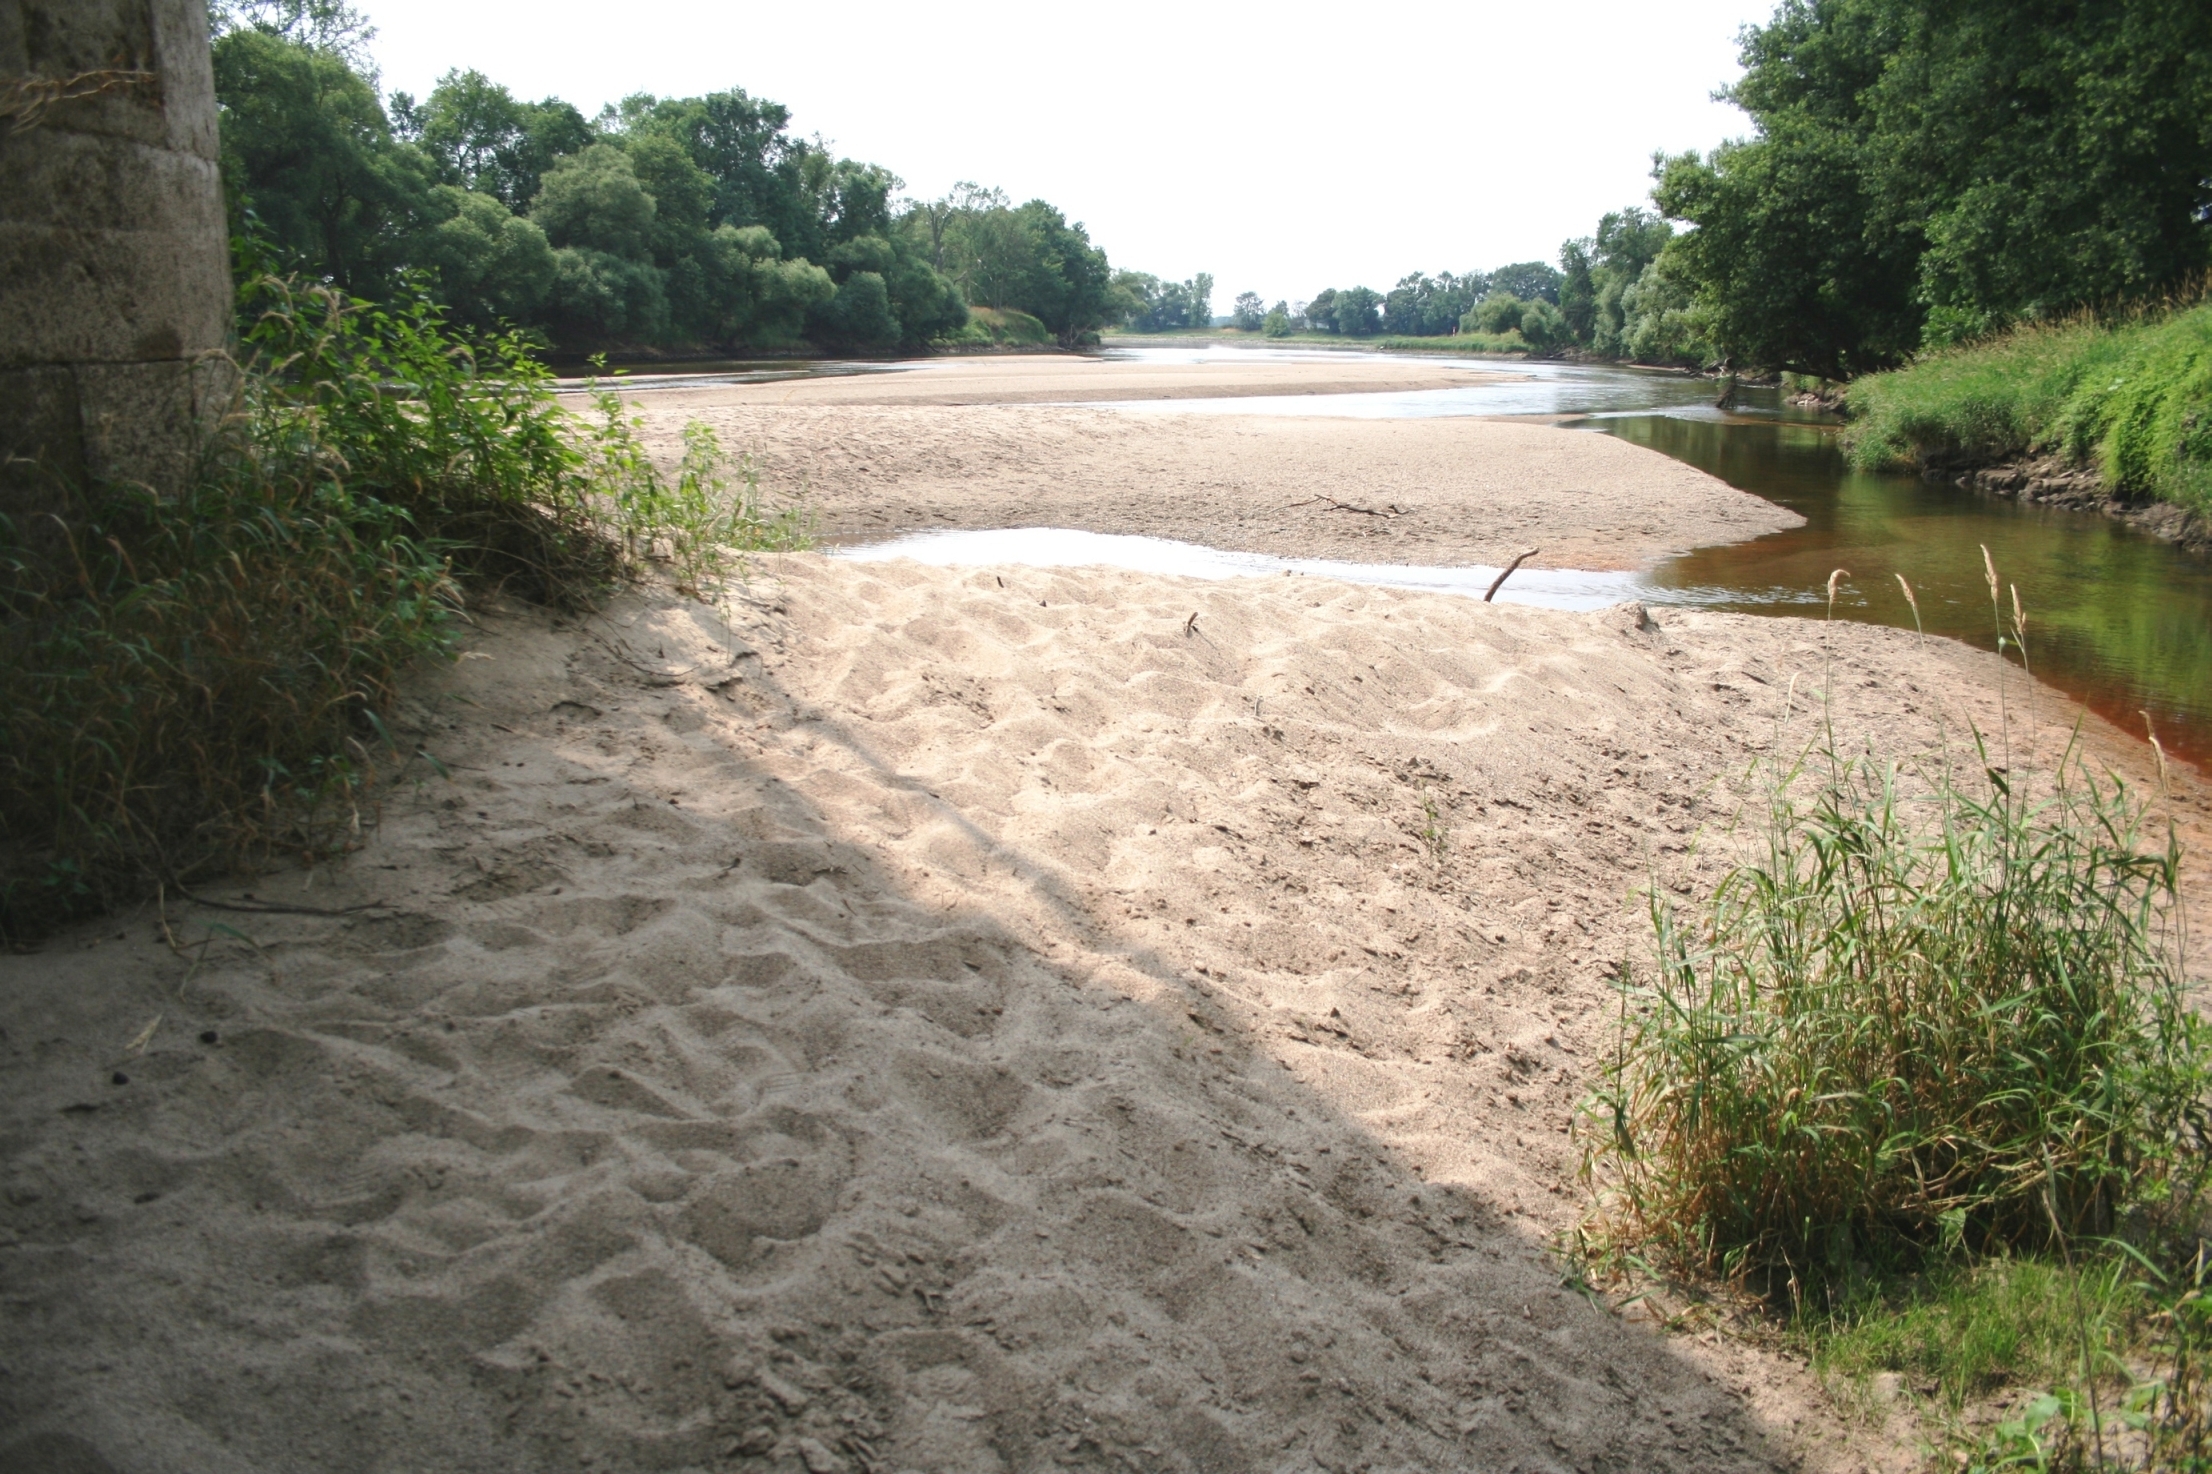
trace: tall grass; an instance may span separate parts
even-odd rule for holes
[[[2046,774],[1992,754],[1976,731],[1969,762],[1942,753],[1912,766],[1843,752],[1828,720],[1795,761],[1761,764],[1752,774],[1762,805],[1743,856],[1703,901],[1679,909],[1659,884],[1650,888],[1655,968],[1644,985],[1624,966],[1619,1046],[1588,1106],[1585,1171],[1602,1182],[1601,1237],[1657,1249],[1683,1268],[1745,1279],[1801,1297],[1948,1255],[2032,1251],[2143,1228],[2162,1205],[2198,1203],[2212,1129],[2212,1038],[2185,985],[2179,844],[2171,824],[2152,834],[2144,797],[2115,775],[2094,772],[2075,738]],[[2008,628],[1997,569],[1983,555],[1998,643],[2026,662],[2026,617],[2014,590]]]
[[[456,335],[427,300],[376,308],[318,286],[262,275],[241,296],[241,396],[184,491],[167,497],[137,485],[54,483],[51,514],[0,525],[0,938],[20,940],[149,888],[283,855],[324,856],[351,843],[372,810],[377,776],[401,752],[377,718],[410,662],[447,653],[465,588],[503,587],[534,599],[575,607],[657,562],[702,592],[748,547],[788,545],[802,533],[791,517],[768,514],[746,467],[742,492],[730,491],[711,435],[694,426],[674,481],[659,474],[614,395],[601,394],[596,425],[567,414],[520,337]]]
[[[2058,452],[2083,465],[2095,465],[2112,492],[2131,499],[2158,498],[2212,513],[2212,302],[2112,323],[2084,317],[2055,324],[2029,324],[1995,339],[1932,353],[1905,368],[1857,380],[1848,392],[1850,455],[1861,469],[1953,463],[1982,464],[2030,453]]]
[[[1654,886],[1655,966],[1647,982],[1626,991],[1619,1051],[1604,1073],[1590,1167],[1607,1183],[1610,1228],[1693,1268],[1802,1292],[1948,1250],[2035,1249],[2064,1236],[2107,1235],[2173,1194],[2194,1192],[2206,1132],[2207,1036],[2183,989],[2178,958],[2177,847],[2145,842],[2141,799],[2117,779],[2098,777],[2072,748],[2041,791],[1977,751],[1971,779],[1940,765],[1920,772],[1838,752],[1831,738],[1802,761],[1765,774],[1765,812],[1756,848],[1702,904],[1681,912]]]
[[[1707,895],[1679,904],[1652,885],[1653,961],[1648,973],[1622,968],[1619,1040],[1577,1123],[1597,1197],[1580,1234],[1583,1249],[1618,1264],[1736,1282],[1778,1305],[1822,1372],[1856,1379],[1895,1370],[1954,1410],[2002,1385],[2045,1387],[1992,1430],[1953,1423],[1955,1464],[1972,1469],[2212,1469],[2204,1186],[2212,1131],[2212,1036],[2185,975],[2187,933],[2174,828],[2152,824],[2146,795],[2088,763],[2076,736],[2046,771],[1974,736],[1968,752],[1901,764],[1843,751],[1828,720],[1797,756],[1756,766],[1739,859]],[[1994,564],[1985,566],[2001,646],[2025,662],[2026,619],[2015,594],[2007,624]]]

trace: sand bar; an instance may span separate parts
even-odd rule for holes
[[[1166,363],[1062,354],[960,356],[926,361],[886,371],[694,389],[669,388],[652,391],[680,413],[702,404],[739,403],[762,406],[1018,404],[1390,392],[1466,387],[1514,378],[1512,367],[1477,368],[1460,365],[1256,351],[1208,358],[1198,362]]]
[[[1831,679],[1840,738],[1904,751],[1995,710],[1995,659],[1887,629],[1623,608],[1582,616],[1288,577],[1206,584],[1107,571],[948,570],[802,556],[764,562],[732,623],[674,597],[630,597],[584,625],[485,608],[464,659],[417,681],[394,721],[454,775],[394,789],[363,851],[340,872],[233,882],[216,899],[340,911],[140,910],[0,964],[4,1423],[51,1467],[233,1471],[318,1467],[1006,1470],[1078,1465],[1225,1470],[1599,1466],[1688,1471],[1859,1467],[1876,1436],[1839,1422],[1788,1362],[1652,1333],[1563,1291],[1542,1247],[1577,1212],[1569,1113],[1606,1046],[1607,975],[1644,948],[1635,884],[1707,879],[1743,764],[1810,735],[1812,686]]]
[[[708,423],[726,448],[750,454],[769,494],[804,501],[822,535],[845,540],[932,529],[1050,526],[1167,537],[1235,551],[1387,563],[1498,565],[1531,546],[1543,549],[1535,566],[1602,569],[1635,567],[1690,548],[1742,540],[1801,525],[1797,515],[1660,454],[1604,435],[1515,421],[1462,418],[1395,420],[1123,412],[1052,405],[764,407],[733,389],[728,395],[640,395],[633,400],[657,454],[673,460],[687,419]]]

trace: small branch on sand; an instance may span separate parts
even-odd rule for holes
[[[1537,548],[1531,548],[1517,555],[1501,570],[1484,595],[1484,602],[1490,602],[1509,577],[1524,561],[1541,551]]]
[[[1324,495],[1318,495],[1290,504],[1291,509],[1317,502],[1323,504],[1325,509],[1386,518],[1391,518],[1407,514],[1411,510],[1392,503],[1381,509],[1342,502]]]
[[[1195,634],[1199,617],[1197,611],[1193,611],[1183,628],[1183,632],[1187,637]]]

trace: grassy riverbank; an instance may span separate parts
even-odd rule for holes
[[[1849,390],[1851,457],[1862,470],[1909,466],[1986,464],[2051,452],[2098,471],[2111,491],[2124,498],[2168,501],[2212,513],[2212,302],[2189,308],[2111,325],[2085,319],[2024,327],[1998,338],[1925,357],[1905,368],[1860,379]]]

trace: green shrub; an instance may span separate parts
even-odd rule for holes
[[[1647,983],[1624,982],[1620,1046],[1589,1106],[1586,1166],[1606,1188],[1596,1222],[1601,1242],[1647,1245],[1682,1266],[1802,1291],[1946,1250],[1986,1252],[2112,1232],[2177,1191],[2193,1196],[2206,1136],[2207,1033],[2184,990],[2176,954],[2178,849],[2143,844],[2141,800],[2070,751],[2042,786],[1982,755],[1970,785],[1944,766],[1919,774],[1836,752],[1832,738],[1808,761],[1765,772],[1766,812],[1756,851],[1685,915],[1653,886],[1656,970]]]
[[[520,337],[455,335],[426,300],[373,308],[327,288],[260,276],[242,294],[242,391],[189,487],[171,498],[131,485],[54,486],[54,513],[20,526],[0,517],[0,938],[23,939],[152,888],[286,855],[311,859],[344,848],[372,813],[376,780],[398,753],[377,718],[410,661],[447,652],[462,585],[508,588],[533,599],[575,606],[655,562],[703,597],[753,548],[802,544],[796,516],[766,511],[748,465],[734,494],[710,432],[694,425],[674,481],[657,471],[613,393],[600,393],[596,426],[567,414]]]
[[[1491,334],[1469,331],[1450,336],[1432,337],[1386,337],[1373,340],[1371,347],[1390,351],[1438,352],[1481,355],[1526,354],[1531,346],[1517,328],[1500,334]]]
[[[1044,346],[1053,343],[1052,334],[1038,318],[1013,308],[969,307],[967,323],[959,330],[936,341],[955,346]]]
[[[2111,324],[2085,319],[2023,327],[1995,339],[1926,355],[1906,368],[1862,378],[1851,386],[1847,402],[1854,421],[1846,439],[1853,460],[1862,470],[1950,462],[1987,463],[2029,453],[2060,452],[2081,464],[2096,464],[2110,489],[2123,497],[2163,499],[2212,512],[2212,303]]]

